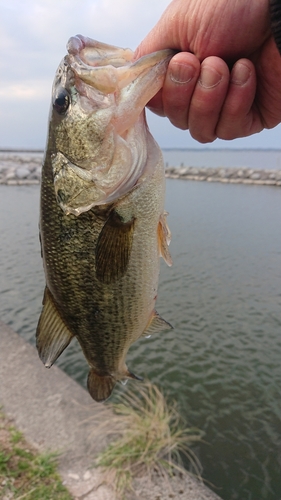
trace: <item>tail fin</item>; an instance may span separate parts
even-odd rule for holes
[[[109,398],[111,394],[116,382],[111,375],[107,375],[103,376],[99,375],[92,369],[89,371],[87,383],[88,390],[91,396],[94,400],[98,402],[102,402]]]

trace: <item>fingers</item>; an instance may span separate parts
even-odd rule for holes
[[[164,85],[162,94],[164,113],[168,117],[172,124],[181,129],[188,129],[188,116],[189,106],[200,71],[200,62],[193,54],[185,52],[187,53],[179,53],[174,56],[169,65]]]
[[[202,61],[200,75],[194,90],[189,109],[188,124],[190,132],[193,138],[203,143],[214,141],[217,137],[216,131],[223,105],[226,98],[229,84],[229,70],[227,64],[220,58],[211,56]]]
[[[186,52],[180,52],[173,57],[170,62],[167,71],[163,88],[148,104],[148,107],[155,113],[161,116],[167,116],[173,125],[184,130],[188,128],[188,110],[190,101],[198,78],[200,73],[200,63],[197,57],[190,53]]]
[[[245,137],[255,133],[260,132],[263,128],[262,118],[255,103],[256,89],[256,74],[254,65],[249,59],[241,59],[235,63],[231,72],[229,85],[226,97],[222,107],[216,130],[216,136],[222,139],[229,140],[240,137]]]
[[[181,129],[189,129],[193,138],[202,143],[212,142],[217,138],[228,140],[249,135],[261,131],[263,127],[261,116],[255,104],[256,86],[256,76],[254,64],[246,58],[237,61],[230,74],[227,64],[221,59],[217,57],[207,57],[200,66],[198,59],[191,53],[178,53],[171,59],[162,91],[149,103],[149,107],[156,113],[169,118],[172,124]]]
[[[221,110],[226,96],[229,83],[229,71],[225,62],[221,59],[217,57],[209,57],[204,60],[200,66],[200,62],[197,57],[190,53],[186,52],[177,53],[171,60],[167,72],[163,88],[149,103],[148,106],[152,111],[161,116],[167,116],[173,125],[181,129],[189,129],[192,136],[200,142],[211,142],[217,138],[216,129],[219,119]]]

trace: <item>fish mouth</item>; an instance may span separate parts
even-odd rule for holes
[[[101,42],[91,39],[82,35],[77,35],[69,38],[67,45],[67,50],[70,55],[80,59],[83,63],[94,67],[99,66],[104,66],[110,64],[115,67],[119,67],[133,60],[133,50],[121,48]]]
[[[134,54],[132,50],[121,48],[103,43],[77,34],[76,36],[70,38],[67,44],[70,66],[79,78],[89,85],[106,94],[112,93],[125,87],[131,83],[143,73],[148,71],[159,63],[166,63],[175,53],[175,51],[168,49],[161,50],[145,56],[133,62]],[[147,101],[151,99],[152,95]]]

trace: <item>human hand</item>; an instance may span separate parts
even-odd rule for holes
[[[171,48],[180,51],[170,61],[163,88],[148,104],[149,109],[162,116],[167,116],[174,125],[182,129],[189,129],[192,136],[201,143],[212,142],[217,138],[230,139],[247,136],[275,126],[281,122],[281,58],[271,35],[268,0],[197,0],[173,0],[156,25],[136,50],[136,58],[151,52],[165,48]]]

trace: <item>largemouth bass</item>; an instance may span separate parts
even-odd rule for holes
[[[88,390],[95,401],[103,401],[109,397],[116,382],[137,377],[128,370],[125,360],[130,345],[139,338],[172,327],[154,311],[158,284],[160,254],[170,266],[171,260],[168,248],[170,237],[164,206],[165,181],[162,155],[146,124],[144,106],[161,87],[172,52],[165,49],[133,62],[133,51],[110,46],[79,35],[70,39],[67,46],[68,52],[58,67],[53,86],[48,138],[42,172],[40,220],[40,237],[46,281],[42,312],[38,324],[36,335],[38,353],[46,367],[50,368],[75,335],[78,340],[89,365]]]

